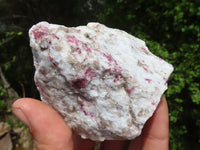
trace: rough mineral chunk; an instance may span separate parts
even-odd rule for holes
[[[114,139],[132,139],[140,135],[142,129],[146,121],[151,117],[157,106],[160,100],[161,96],[167,88],[167,81],[169,76],[173,70],[172,66],[160,58],[152,54],[145,45],[145,42],[121,30],[109,28],[99,23],[90,23],[85,26],[74,27],[68,28],[64,26],[52,24],[45,22],[40,22],[29,30],[30,42],[34,58],[34,64],[36,69],[35,74],[35,82],[41,96],[42,101],[50,105],[54,108],[62,115],[69,127],[70,127],[84,138],[88,138],[99,141]]]

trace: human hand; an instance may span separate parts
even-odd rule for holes
[[[13,104],[12,109],[15,114],[25,125],[29,127],[30,133],[32,134],[34,142],[34,146],[35,150],[92,150],[94,147],[94,142],[90,140],[85,140],[80,138],[80,136],[73,134],[71,129],[67,125],[60,115],[51,107],[38,100],[27,98],[23,98],[18,100]],[[168,134],[169,130],[168,121],[169,123],[168,116],[168,109],[166,100],[164,96],[163,96],[154,114],[147,122],[144,127],[141,135],[135,139],[131,141],[122,140],[122,141],[113,140],[109,141],[104,141],[101,145],[101,150],[162,150],[168,150]]]

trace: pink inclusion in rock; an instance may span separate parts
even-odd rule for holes
[[[85,108],[84,104],[81,104],[81,110],[83,111],[84,115],[87,115],[85,116],[89,115],[93,118],[94,117],[94,113],[90,112],[87,112]]]
[[[89,68],[85,71],[84,75],[87,77],[96,77],[96,75],[92,69],[90,68]]]
[[[149,52],[147,48],[143,47],[140,48],[144,51],[144,52],[148,54]]]
[[[32,30],[32,34],[33,33],[35,39],[38,40],[42,38],[47,35],[48,28],[40,25],[39,28],[40,29]]]
[[[83,104],[81,104],[81,109],[85,115],[89,115],[88,114],[85,109]]]
[[[75,87],[80,89],[81,88],[85,88],[90,80],[91,80],[92,77],[96,77],[96,75],[92,69],[90,68],[89,68],[85,71],[84,76],[84,77],[76,79],[73,81],[72,80],[72,85],[75,86]]]
[[[163,61],[163,59],[159,57],[157,58],[161,61]]]
[[[39,72],[39,74],[46,76],[47,73],[40,69],[38,70]]]
[[[35,39],[38,40],[42,38],[47,35],[45,32],[36,30],[33,30],[32,32],[34,36]]]
[[[115,71],[119,73],[123,71],[122,70],[121,67],[120,67],[115,59],[114,60],[112,56],[108,54],[102,53],[104,57],[106,57],[109,62],[114,62],[115,66],[116,65],[114,69],[115,69]]]
[[[43,87],[37,82],[35,83],[36,85],[39,89],[39,91],[40,91],[45,94],[46,94],[46,93]]]
[[[92,118],[94,117],[94,113],[89,113]]]
[[[53,57],[48,53],[48,57],[54,67],[58,67],[57,66],[56,62],[55,62]]]
[[[54,61],[54,59],[48,52],[48,57],[50,61]]]
[[[50,36],[54,38],[59,39],[56,35],[48,33],[48,30],[50,30],[46,27],[40,26],[40,28],[36,30],[32,30],[32,32],[34,36],[35,40],[39,40],[45,36]]]
[[[88,102],[91,102],[91,100],[85,97],[83,97],[83,101],[84,100]]]
[[[90,48],[87,47],[87,44],[83,44],[82,47],[88,52],[92,52]]]
[[[165,86],[167,83],[168,79],[164,77],[163,79],[165,82]]]
[[[78,39],[74,36],[70,36],[68,40],[68,42],[73,43],[78,47],[79,46],[78,42],[79,43]]]
[[[72,85],[75,87],[80,89],[81,88],[85,88],[87,86],[88,80],[85,78],[79,78],[77,79],[73,81],[72,80]]]
[[[155,105],[155,102],[150,103],[153,105]]]
[[[80,49],[78,50],[78,54],[81,54],[82,53]]]
[[[114,82],[116,83],[116,82],[121,80],[122,78],[122,76],[118,74],[118,75],[115,76]]]
[[[127,89],[127,93],[130,94],[136,89],[133,87],[129,89]]]
[[[167,82],[169,80],[167,78],[163,77],[163,80]]]
[[[153,80],[150,79],[144,79],[149,83]]]
[[[107,58],[109,62],[112,62],[113,60],[112,56],[108,55],[107,56],[104,52],[103,55]]]
[[[115,68],[116,72],[120,73],[121,71],[122,73],[122,69],[120,67],[116,67],[118,68]]]
[[[147,72],[149,72],[147,68],[145,67],[142,68]]]
[[[118,65],[116,61],[117,60],[114,60],[112,56],[107,54],[103,53],[103,56],[107,58],[109,62],[114,62],[116,66],[117,65]]]
[[[57,37],[57,36],[53,34],[48,34],[50,35],[54,38],[59,39],[59,37]]]

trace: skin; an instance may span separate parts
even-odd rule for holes
[[[34,143],[34,150],[92,150],[94,147],[94,142],[90,140],[82,140],[79,135],[73,134],[72,130],[69,128],[62,118],[54,109],[49,106],[38,100],[33,99],[29,98],[23,98],[13,102],[12,109],[14,113],[29,129],[33,137]],[[168,109],[166,100],[164,96],[162,96],[161,100],[154,114],[146,123],[144,127],[141,135],[135,139],[131,141],[118,141],[114,140],[110,141],[104,141],[101,145],[101,150],[108,150],[112,149],[119,150],[168,150],[169,127],[168,122],[169,124],[168,115]]]

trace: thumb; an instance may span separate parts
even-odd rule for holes
[[[12,106],[12,109],[15,115],[27,126],[28,126],[33,137],[35,150],[72,150],[73,148],[72,135],[72,131],[71,130],[66,124],[60,115],[53,109],[49,106],[40,101],[33,99],[27,98],[23,98],[14,102]]]

